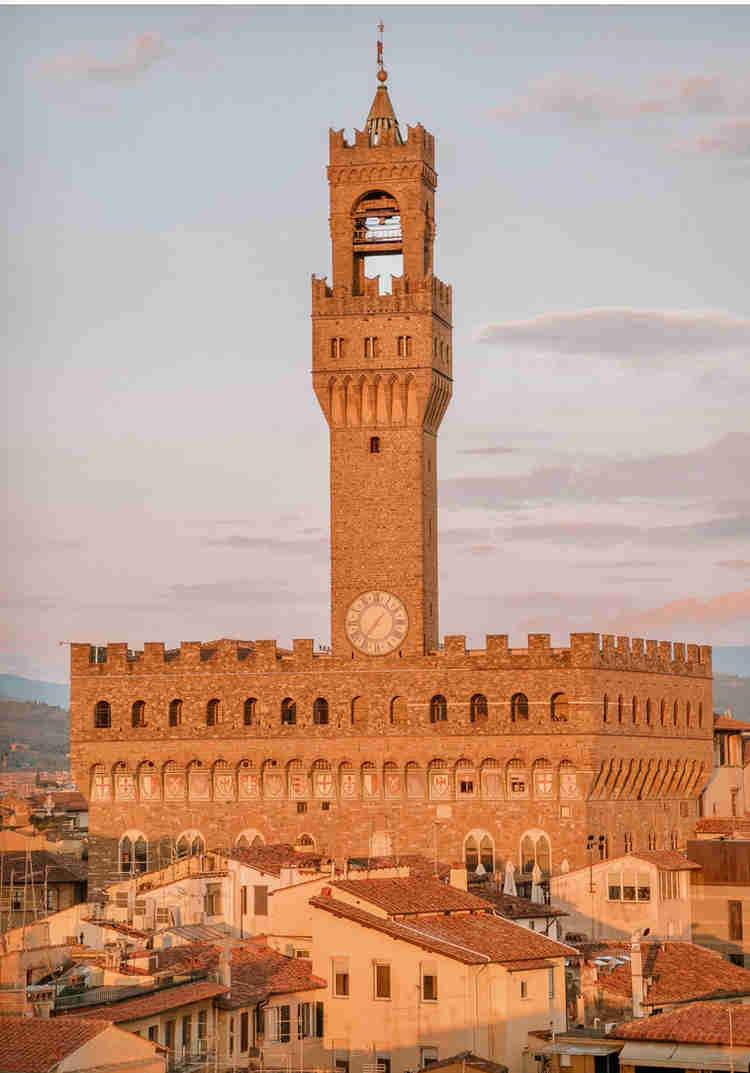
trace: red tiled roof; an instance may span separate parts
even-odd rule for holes
[[[30,1018],[3,1015],[0,1019],[0,1073],[49,1073],[57,1064],[111,1026],[111,1020],[90,1018],[64,1019]]]
[[[201,980],[149,992],[145,995],[99,1006],[90,1006],[83,1010],[70,1013],[59,1019],[89,1017],[91,1011],[101,1011],[106,1008],[108,1019],[115,1023],[124,1023],[152,1015],[167,1010],[194,1003],[226,993],[229,989],[212,981]]]
[[[404,921],[382,918],[331,897],[319,896],[310,900],[309,905],[361,925],[381,932],[391,937],[423,948],[467,964],[481,964],[489,961],[499,963],[536,960],[540,958],[578,956],[578,951],[571,947],[557,942],[496,915],[484,913],[454,913],[417,918]]]
[[[246,942],[231,948],[231,999],[219,999],[220,1005],[235,1004],[241,998],[248,1002],[271,995],[325,987],[327,982],[312,974],[312,964],[308,959],[290,958],[266,946],[251,942]],[[212,944],[193,944],[158,951],[158,971],[198,969],[212,973],[218,966],[221,952],[220,947]]]
[[[480,896],[488,902],[503,916],[509,919],[555,918],[569,915],[563,910],[549,905],[536,903],[526,898],[506,894],[487,888],[482,888]]]
[[[437,1069],[460,1064],[462,1068],[479,1070],[483,1073],[508,1073],[508,1067],[494,1061],[480,1057],[469,1051],[465,1051],[435,1062],[430,1062],[430,1068]]]
[[[726,715],[719,715],[714,717],[714,730],[721,730],[750,733],[750,723],[738,719],[732,716]]]
[[[729,1045],[730,1030],[729,1011],[732,1010],[732,1041],[734,1046],[750,1046],[750,1005],[730,1005],[712,1002],[691,1004],[672,1011],[637,1020],[617,1027],[610,1035],[617,1038],[683,1043],[696,1043]]]
[[[648,850],[632,851],[629,855],[652,864],[662,870],[700,870],[701,866],[695,862],[689,860],[681,851],[665,849],[663,850]]]
[[[548,960],[542,959],[526,960],[526,961],[504,962],[504,968],[509,972],[527,971],[531,969],[541,969],[554,967],[554,963]]]
[[[644,1006],[661,1006],[669,1003],[750,994],[750,971],[728,961],[716,952],[689,942],[668,940],[664,942],[652,941],[641,941],[645,990]],[[609,966],[599,974],[598,987],[628,999],[632,996],[630,961],[614,967],[610,973]],[[599,943],[580,944],[579,948],[587,960],[604,955],[630,955],[630,943],[611,941]]]
[[[452,911],[491,911],[493,907],[486,901],[462,890],[435,880],[408,876],[389,878],[333,881],[330,885],[333,889],[344,891],[380,908],[391,916],[399,916]]]
[[[738,835],[745,837],[750,837],[750,818],[730,817],[732,818],[708,817],[696,821],[696,834],[715,834],[727,836]]]
[[[279,843],[248,847],[235,847],[228,849],[216,849],[215,852],[248,865],[268,874],[279,876],[283,867],[315,868],[320,864],[320,857],[313,854],[299,852],[290,844]]]

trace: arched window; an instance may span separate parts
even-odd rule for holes
[[[256,720],[256,713],[257,699],[253,697],[246,699],[243,706],[243,725],[250,726],[254,724]]]
[[[481,839],[480,843],[479,852],[480,862],[487,874],[494,872],[494,846],[491,839],[488,835],[484,835]]]
[[[673,709],[673,725],[678,727],[679,717],[679,701],[675,699]]]
[[[652,829],[648,834],[648,846],[649,850],[655,850],[657,847],[657,841],[656,834]]]
[[[402,697],[393,697],[390,703],[390,724],[402,724],[406,722],[407,716],[407,705],[406,698]]]
[[[525,720],[529,718],[529,708],[527,696],[522,693],[515,693],[511,699],[511,717],[512,721]]]
[[[235,842],[236,847],[240,849],[256,849],[265,845],[263,837],[256,829],[246,829],[238,836]]]
[[[603,697],[602,716],[604,723],[607,723],[609,718],[609,699],[606,693]]]
[[[551,719],[556,722],[566,722],[568,719],[568,701],[565,693],[556,693],[551,697],[550,708]]]
[[[315,841],[309,834],[303,833],[297,838],[295,845],[296,849],[303,852],[314,852],[315,848]]]
[[[652,724],[653,708],[651,699],[649,697],[646,701],[646,724],[651,727]]]
[[[660,703],[660,725],[664,727],[666,720],[666,702],[663,698]]]
[[[370,439],[370,453],[375,454],[380,453],[380,436],[372,436]]]
[[[216,726],[220,721],[220,702],[218,698],[213,698],[208,702],[206,710],[206,725],[211,726]]]
[[[176,727],[182,724],[182,705],[183,703],[181,699],[173,699],[170,703],[169,708],[168,721],[170,727]]]
[[[676,829],[671,831],[670,838],[670,848],[675,850],[679,848],[679,835]]]
[[[139,700],[133,703],[131,711],[131,721],[133,727],[141,727],[145,726],[145,703],[143,700]]]
[[[327,699],[319,697],[314,701],[313,708],[313,723],[317,725],[327,725],[329,721],[329,705]]]
[[[536,862],[535,853],[535,846],[534,842],[530,836],[526,835],[522,840],[521,845],[521,869],[522,873],[530,875],[533,871]]]
[[[475,872],[479,861],[479,855],[477,842],[475,838],[471,835],[466,838],[464,849],[465,863],[467,872],[471,873]]]
[[[618,722],[622,725],[624,718],[624,703],[623,696],[619,694],[618,699]]]
[[[480,693],[478,693],[472,696],[470,703],[470,721],[474,722],[487,720],[488,716],[488,705],[486,696]]]
[[[438,694],[432,697],[430,704],[430,722],[435,723],[447,720],[447,702],[443,695]]]
[[[176,857],[181,858],[192,856],[199,855],[205,852],[205,841],[200,832],[194,830],[190,830],[182,833],[178,838],[176,842]]]
[[[120,840],[119,849],[119,869],[121,873],[132,875],[148,871],[148,844],[144,834],[137,831],[127,831]]]
[[[94,711],[94,728],[111,728],[111,707],[109,702],[103,700],[96,703]]]
[[[351,725],[357,725],[366,723],[368,718],[368,703],[365,697],[358,696],[351,699],[350,710],[350,717]]]
[[[286,698],[282,701],[281,710],[281,721],[282,725],[296,725],[296,702],[290,698]]]
[[[691,724],[692,708],[691,702],[687,700],[686,705],[686,727],[690,728]]]
[[[539,867],[543,873],[549,873],[551,870],[551,852],[549,840],[545,835],[541,835],[536,842],[536,860]]]
[[[633,725],[637,725],[639,720],[639,701],[637,697],[633,695],[632,702],[632,721]]]

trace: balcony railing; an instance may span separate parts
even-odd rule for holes
[[[360,243],[393,242],[402,242],[402,230],[400,226],[395,227],[355,228],[354,233],[354,243]]]

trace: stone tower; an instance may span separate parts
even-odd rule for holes
[[[313,276],[313,387],[330,428],[331,558],[331,636],[334,656],[390,662],[436,649],[438,634],[436,435],[452,394],[451,289],[433,275],[435,212],[434,138],[418,123],[403,139],[388,93],[379,44],[377,91],[363,131],[356,130],[353,145],[344,140],[343,131],[330,131],[330,221],[333,273],[332,286]],[[391,293],[384,293],[376,258],[401,258],[402,274],[391,278]]]

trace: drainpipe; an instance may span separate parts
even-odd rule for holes
[[[473,1037],[473,1050],[475,1054],[480,1054],[478,1034],[479,1034],[479,977],[490,965],[489,957],[485,964],[481,965],[475,976],[475,1013]]]

